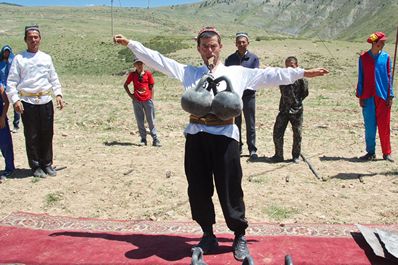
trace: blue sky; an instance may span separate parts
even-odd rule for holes
[[[27,6],[80,6],[103,5],[110,5],[112,0],[3,0],[2,2],[17,4]],[[113,0],[113,5],[116,7],[147,7],[149,2],[149,6],[152,7],[166,6],[182,4],[191,3],[196,3],[201,1],[199,0]]]

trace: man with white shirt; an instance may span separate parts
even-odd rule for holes
[[[24,39],[27,45],[27,50],[15,56],[14,60],[11,67],[7,81],[7,94],[10,102],[13,104],[15,111],[21,113],[24,130],[26,148],[29,165],[31,168],[35,177],[55,176],[57,171],[52,167],[53,159],[53,150],[52,146],[54,117],[54,111],[51,93],[56,97],[56,104],[59,109],[63,109],[64,103],[62,96],[61,86],[50,55],[39,50],[41,39],[40,31],[38,26],[27,26],[25,29],[25,35]]]
[[[218,243],[213,231],[213,224],[215,224],[215,212],[212,197],[214,192],[213,177],[217,192],[227,226],[234,232],[235,236],[233,244],[234,257],[239,261],[250,255],[244,233],[248,225],[245,215],[245,207],[243,199],[243,191],[241,186],[242,172],[240,161],[239,142],[239,132],[233,118],[224,120],[211,113],[200,117],[191,114],[188,125],[184,132],[186,136],[185,155],[185,171],[188,183],[188,193],[192,217],[201,227],[203,231],[203,236],[197,247],[201,248],[205,254],[213,252],[217,249]],[[211,74],[214,78],[225,77],[230,80],[233,90],[237,93],[240,101],[245,88],[255,89],[266,86],[276,86],[282,84],[289,84],[304,76],[310,77],[325,75],[328,71],[322,68],[310,70],[287,68],[277,68],[255,69],[245,68],[241,66],[226,66],[222,64],[220,56],[222,47],[220,35],[214,27],[206,27],[199,32],[197,38],[197,49],[203,60],[203,66],[184,65],[162,55],[158,52],[147,48],[137,41],[129,40],[122,35],[114,35],[114,41],[129,48],[134,54],[148,66],[182,82],[185,90],[194,89],[205,74]],[[218,91],[226,89],[225,85],[220,83],[217,87]]]

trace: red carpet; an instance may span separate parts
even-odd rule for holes
[[[152,265],[175,264],[190,264],[190,249],[193,244],[197,243],[200,237],[200,232],[196,224],[192,222],[169,222],[123,221],[68,218],[18,212],[10,215],[0,222],[0,264],[105,264],[141,264]],[[292,256],[294,265],[308,264],[323,265],[347,264],[354,265],[398,264],[376,257],[353,225],[317,225],[313,224],[301,225],[296,224],[281,226],[276,224],[254,223],[247,232],[247,237],[252,255],[256,264],[284,264],[284,257],[287,253]],[[233,258],[231,251],[232,236],[223,224],[217,224],[216,231],[220,244],[219,252],[215,255],[205,255],[205,261],[208,265],[217,264],[242,264]],[[398,225],[377,227],[398,231]]]

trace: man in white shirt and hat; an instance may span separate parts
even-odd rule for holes
[[[241,186],[242,174],[239,147],[239,132],[232,117],[218,117],[215,110],[207,114],[199,116],[192,113],[189,118],[189,123],[184,132],[186,137],[185,154],[185,171],[188,183],[188,194],[192,217],[201,227],[203,232],[202,238],[197,246],[203,250],[204,254],[217,252],[218,243],[212,227],[216,223],[214,205],[212,199],[215,185],[227,227],[234,232],[233,252],[236,260],[243,260],[250,255],[245,236],[245,231],[248,225],[245,215],[245,205],[243,199],[243,191]],[[221,61],[220,55],[222,48],[221,37],[218,31],[213,27],[204,27],[197,35],[197,49],[203,61],[202,66],[185,65],[164,56],[158,52],[145,47],[140,42],[129,40],[122,35],[114,35],[114,42],[126,46],[141,60],[148,66],[180,81],[183,85],[185,91],[190,92],[206,84],[219,92],[230,89],[237,93],[236,97],[241,101],[243,92],[246,88],[257,89],[261,87],[292,83],[303,76],[310,77],[321,76],[328,73],[327,69],[321,68],[306,70],[299,68],[278,68],[252,69],[239,66],[232,66],[226,67]],[[228,82],[215,82],[221,79]],[[198,107],[203,103],[199,102]]]
[[[56,102],[58,109],[63,109],[64,103],[61,89],[61,85],[54,67],[51,56],[39,50],[41,39],[40,28],[37,25],[25,27],[25,34],[24,39],[28,49],[15,57],[11,67],[7,81],[7,93],[9,100],[14,107],[14,110],[21,113],[24,130],[26,149],[29,165],[32,170],[35,177],[55,176],[56,172],[52,165],[53,163],[53,147],[52,143],[53,139],[54,111],[52,100],[52,93],[55,97]]]

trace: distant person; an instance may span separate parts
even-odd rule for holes
[[[12,48],[8,45],[4,45],[6,46],[3,46],[0,52],[0,59],[1,57],[0,64],[0,79],[3,84],[4,88],[8,87],[7,86],[7,80],[9,72],[12,62],[14,58],[14,53],[13,55]],[[21,115],[17,112],[14,109],[13,124],[13,128],[11,131],[15,133],[19,130],[19,126]]]
[[[256,91],[251,89],[246,89],[243,93],[242,99],[243,103],[243,113],[245,118],[246,130],[246,142],[247,142],[250,159],[258,159],[256,141],[255,121],[256,99]],[[237,32],[235,39],[235,44],[237,48],[237,51],[229,56],[225,61],[225,66],[236,65],[240,65],[244,67],[251,68],[259,68],[259,58],[254,54],[248,51],[249,41],[249,37],[247,33],[243,32]],[[235,123],[239,130],[240,153],[242,151],[242,145],[243,147],[241,132],[242,115],[238,115],[240,116],[235,117]]]
[[[275,147],[275,155],[270,159],[274,162],[282,162],[284,159],[284,155],[283,148],[285,131],[289,122],[291,124],[293,132],[293,143],[292,154],[293,162],[298,163],[300,160],[302,135],[303,113],[303,101],[308,95],[308,82],[304,79],[299,79],[292,84],[279,86],[281,95],[279,106],[279,112],[276,118],[273,131],[273,139]],[[298,68],[298,61],[296,57],[290,56],[285,61],[285,67]]]
[[[114,36],[114,41],[129,48],[134,54],[148,66],[169,76],[177,79],[182,83],[186,93],[193,96],[190,104],[184,105],[186,110],[190,109],[189,123],[185,130],[186,141],[184,166],[188,184],[188,193],[192,217],[202,228],[203,236],[198,245],[205,253],[213,252],[218,246],[218,242],[213,232],[213,225],[216,221],[214,205],[212,199],[215,186],[227,226],[234,232],[235,236],[233,244],[234,257],[238,260],[242,260],[249,255],[245,232],[248,225],[245,215],[245,207],[241,185],[242,173],[239,150],[239,131],[233,120],[235,107],[239,106],[244,89],[248,87],[255,89],[262,87],[291,83],[304,76],[312,77],[325,75],[328,71],[322,68],[307,70],[296,68],[281,68],[251,69],[238,66],[226,66],[222,64],[220,56],[222,47],[220,33],[213,27],[205,27],[197,34],[197,49],[203,61],[203,65],[197,66],[182,64],[164,56],[158,52],[145,47],[140,42],[129,40],[121,35]],[[237,94],[231,94],[229,103],[222,101],[227,104],[223,108],[217,109],[217,115],[213,113],[208,113],[198,116],[201,111],[205,112],[209,103],[215,101],[209,94],[205,103],[202,96],[194,97],[197,86],[201,89],[202,85],[208,86],[214,94],[214,90],[223,91],[231,87]],[[230,84],[226,80],[230,80]]]
[[[22,114],[22,120],[24,127],[24,132],[27,156],[29,164],[35,177],[55,176],[57,171],[52,167],[53,161],[53,138],[54,110],[51,93],[55,95],[56,104],[59,109],[63,109],[64,103],[62,96],[61,85],[54,67],[51,56],[39,50],[41,39],[40,31],[38,26],[26,26],[24,39],[27,45],[27,50],[15,56],[8,78],[7,87],[7,95],[15,110]]]
[[[390,120],[391,110],[394,94],[392,84],[393,84],[391,71],[392,67],[390,56],[383,49],[387,36],[382,32],[376,32],[371,34],[367,40],[371,45],[371,49],[364,53],[359,57],[358,80],[356,95],[359,99],[359,104],[362,108],[365,128],[366,154],[359,158],[364,161],[374,160],[376,157],[375,151],[376,143],[376,131],[378,130],[383,155],[383,159],[390,162],[394,162],[391,155],[390,132]]]
[[[0,183],[6,180],[6,178],[11,176],[15,169],[13,148],[12,139],[9,126],[8,124],[7,113],[9,106],[9,102],[5,92],[4,87],[0,80],[0,149],[5,161],[5,169],[0,175]]]
[[[126,92],[132,100],[135,117],[139,131],[141,139],[140,144],[147,145],[147,141],[146,136],[147,135],[144,122],[146,118],[153,141],[152,145],[155,146],[160,147],[161,145],[157,135],[157,131],[155,127],[155,111],[153,99],[154,93],[154,79],[151,72],[144,69],[144,65],[142,61],[136,58],[134,58],[133,62],[135,69],[134,71],[130,72],[124,84],[124,88]],[[129,88],[129,84],[133,81],[133,92]]]

